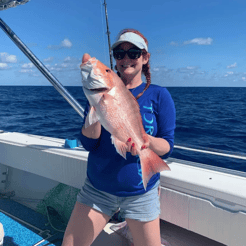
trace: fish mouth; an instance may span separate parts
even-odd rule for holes
[[[102,88],[98,88],[90,89],[86,88],[89,90],[93,92],[103,92],[108,91],[108,88],[104,88],[106,87]]]

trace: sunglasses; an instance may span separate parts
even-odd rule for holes
[[[113,50],[113,54],[114,58],[118,60],[122,60],[125,56],[127,54],[130,59],[138,59],[142,54],[142,50],[140,49],[134,48],[132,48],[126,51],[122,49],[115,49]]]

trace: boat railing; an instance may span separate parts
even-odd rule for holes
[[[174,145],[174,148],[182,150],[197,152],[205,154],[208,154],[220,156],[231,158],[241,159],[242,160],[246,160],[246,155],[242,153],[237,153],[229,151],[223,150],[214,149],[202,147],[198,148],[188,146]]]

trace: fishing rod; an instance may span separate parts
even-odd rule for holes
[[[106,32],[108,39],[109,52],[110,62],[111,70],[113,70],[113,65],[112,52],[111,48],[110,35],[108,20],[107,7],[106,0],[104,0],[104,3],[103,4],[105,8],[105,14],[106,22],[107,32]]]
[[[3,20],[0,17],[0,26],[2,29],[16,45],[27,57],[37,68],[48,80],[53,86],[63,97],[75,110],[83,119],[84,117],[84,110],[81,106],[64,87],[58,80],[45,66],[30,50],[20,39]],[[30,0],[20,0],[16,1],[10,0],[0,0],[0,10],[4,10],[9,8],[11,7],[15,7],[19,5],[27,3]]]

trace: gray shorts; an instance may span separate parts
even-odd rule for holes
[[[144,222],[155,220],[159,216],[160,212],[160,201],[158,193],[158,188],[161,181],[157,181],[157,182],[152,189],[145,193],[140,195],[124,197],[119,197],[99,190],[94,187],[91,183],[87,177],[84,184],[77,196],[77,201],[86,205],[111,217],[120,209],[120,216],[123,218],[127,218],[136,220]]]

